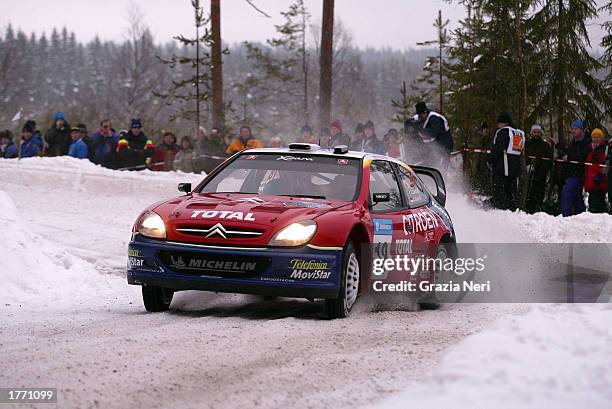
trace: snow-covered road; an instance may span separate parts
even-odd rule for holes
[[[177,294],[169,314],[144,314],[138,287],[128,286],[123,278],[130,227],[141,210],[152,202],[176,195],[177,182],[198,182],[200,175],[114,172],[68,158],[37,158],[19,161],[0,160],[0,271],[2,277],[0,327],[0,387],[58,387],[60,408],[191,407],[237,408],[316,407],[352,408],[374,404],[415,384],[436,370],[446,350],[500,318],[526,312],[530,306],[497,304],[453,305],[434,312],[374,311],[363,301],[350,319],[331,321],[323,319],[323,304],[292,300],[264,301],[255,297],[188,292]],[[487,212],[471,207],[461,195],[451,195],[448,204],[460,240],[467,242],[521,242],[546,239],[541,223],[523,214],[512,218],[502,212]],[[559,241],[568,233],[556,224]],[[532,234],[525,234],[525,225],[537,226]]]

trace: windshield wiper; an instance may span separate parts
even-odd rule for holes
[[[277,195],[280,196],[288,197],[305,198],[320,199],[325,200],[326,198],[325,196],[317,195],[296,194],[284,194],[282,195]]]

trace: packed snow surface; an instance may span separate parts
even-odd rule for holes
[[[180,195],[175,186],[180,182],[198,183],[203,175],[169,173],[112,171],[73,158],[34,158],[21,160],[0,160],[0,276],[3,280],[0,322],[0,386],[58,387],[62,407],[152,407],[272,408],[277,407],[354,407],[380,405],[384,407],[577,407],[612,407],[610,391],[612,368],[610,348],[612,310],[606,306],[536,306],[505,304],[448,305],[436,312],[383,311],[374,313],[364,302],[349,320],[324,321],[322,303],[283,299],[267,302],[255,297],[189,292],[178,293],[168,314],[147,314],[142,307],[139,288],[125,283],[126,250],[132,224],[141,211],[153,202]],[[449,194],[448,205],[459,241],[488,243],[563,242],[608,242],[612,232],[612,216],[586,214],[570,219],[480,209],[460,194]]]

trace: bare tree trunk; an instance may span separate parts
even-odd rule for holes
[[[222,52],[220,8],[220,0],[211,0],[211,34],[212,38],[211,53],[212,102],[212,126],[222,130],[224,124],[223,84],[222,56]]]
[[[308,76],[309,72],[308,59],[309,55],[306,46],[306,33],[307,29],[306,22],[306,14],[304,8],[302,8],[302,62],[302,68],[304,77],[303,84],[303,88],[304,120],[304,125],[309,124],[310,116],[309,109],[308,96]]]
[[[320,102],[319,119],[320,127],[329,126],[331,119],[332,80],[333,48],[334,5],[334,0],[323,0],[323,10],[321,40],[320,65]]]
[[[199,139],[200,119],[200,48],[199,25],[198,17],[199,7],[199,1],[194,2],[195,13],[196,35],[196,128],[194,136]]]
[[[443,89],[443,44],[444,40],[443,35],[443,27],[441,26],[438,33],[439,37],[438,41],[439,49],[439,109],[442,114],[444,112]],[[440,9],[438,13],[438,19],[442,25],[442,13]]]
[[[514,0],[515,25],[515,36],[516,50],[519,67],[519,84],[520,94],[518,108],[518,124],[519,128],[524,130],[526,125],[527,103],[528,88],[525,66],[525,59],[523,47],[524,34],[523,11],[523,0]],[[521,191],[519,207],[523,210],[526,210],[527,198],[529,187],[529,177],[527,173],[526,162],[526,156],[524,152],[521,156]]]

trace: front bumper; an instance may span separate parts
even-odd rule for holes
[[[151,239],[135,234],[129,244],[127,274],[128,284],[157,286],[177,290],[197,290],[304,298],[319,298],[332,299],[337,298],[339,292],[342,262],[342,251],[338,249],[317,249],[306,246],[295,249],[263,248],[234,248],[169,242],[160,240]]]

